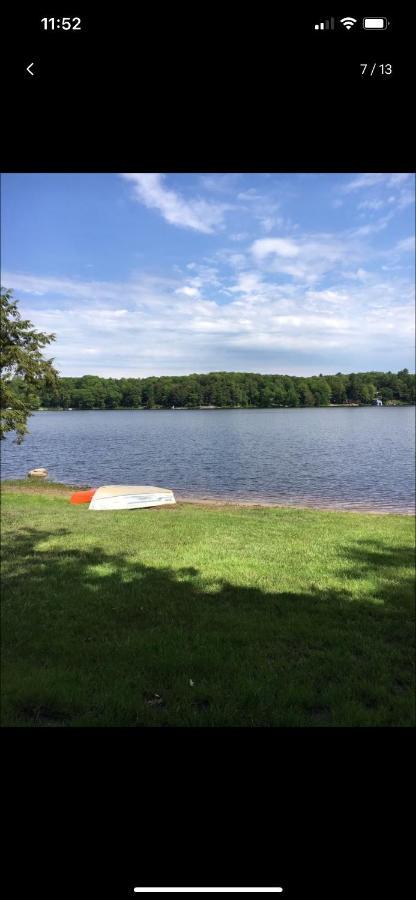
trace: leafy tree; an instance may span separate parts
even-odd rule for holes
[[[41,349],[55,339],[55,335],[37,331],[29,320],[22,319],[17,307],[18,301],[13,299],[11,290],[1,288],[0,357],[1,409],[0,438],[4,439],[7,432],[16,432],[16,443],[20,444],[28,430],[27,420],[33,410],[38,408],[41,388],[57,389],[57,372],[52,364],[53,360],[44,360]],[[18,387],[12,383],[18,378]]]
[[[191,407],[198,407],[201,403],[201,390],[197,380],[192,376],[189,377],[188,384],[185,380],[184,389],[184,396],[185,404]]]
[[[294,387],[289,387],[288,391],[287,392],[287,404],[284,404],[290,407],[298,407],[299,405],[299,397]]]
[[[266,385],[261,387],[260,398],[262,405],[267,408],[273,405],[274,396],[274,392],[272,386]]]
[[[347,390],[348,399],[353,402],[358,402],[360,399],[360,394],[362,383],[360,376],[352,372],[349,377],[349,382]]]
[[[365,383],[362,387],[360,393],[360,398],[362,403],[368,404],[373,402],[375,398],[376,394],[376,388],[374,384],[370,383]]]
[[[300,405],[308,407],[312,407],[315,405],[315,401],[314,396],[307,383],[302,383],[299,388],[299,393]]]
[[[348,400],[369,405],[378,394],[387,400],[397,403],[415,403],[416,376],[404,369],[396,374],[392,373],[372,372],[301,377],[277,375],[261,375],[256,373],[214,372],[207,374],[192,374],[188,376],[172,376],[120,379],[105,379],[97,376],[87,375],[80,378],[60,378],[58,382],[58,392],[43,385],[41,393],[41,404],[48,407],[99,408],[131,407],[166,408],[181,406],[191,408],[211,404],[227,408],[237,406],[248,408],[312,406],[319,407],[327,406],[331,402],[341,404]],[[18,378],[10,384],[15,393],[19,392]]]
[[[150,382],[146,387],[143,393],[143,398],[145,401],[147,409],[153,409],[155,406],[155,390],[154,383]]]
[[[286,393],[283,385],[279,378],[279,382],[275,382],[274,389],[274,405],[278,407],[284,406],[286,401]]]
[[[335,376],[330,376],[326,379],[329,384],[331,392],[331,399],[333,403],[337,404],[341,404],[345,402],[347,398],[346,384],[347,382],[347,376],[343,376],[340,372]]]
[[[313,395],[316,406],[328,406],[331,398],[331,389],[330,385],[324,377],[321,375],[317,378],[308,378],[309,387]]]
[[[122,388],[122,406],[136,408],[140,407],[142,398],[141,393],[141,387],[139,379],[134,380],[130,378]]]
[[[393,400],[393,390],[389,387],[383,387],[381,390],[381,397],[383,401],[384,402]]]
[[[109,409],[113,409],[119,407],[121,403],[122,395],[121,391],[115,379],[107,379],[105,386],[105,393],[104,402],[105,408]]]

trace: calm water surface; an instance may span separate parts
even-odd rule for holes
[[[2,443],[2,478],[25,477],[30,468],[42,466],[48,468],[50,480],[93,486],[116,483],[151,484],[172,488],[179,499],[192,497],[303,506],[333,507],[406,513],[414,512],[415,494],[414,442],[415,407],[371,408],[340,409],[221,410],[199,411],[88,411],[38,412],[29,419],[30,433],[21,446],[14,445],[10,436]]]

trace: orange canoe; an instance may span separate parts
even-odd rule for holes
[[[70,501],[72,504],[76,504],[89,503],[92,499],[92,498],[96,491],[95,487],[94,489],[88,489],[90,490],[78,491],[71,496]]]

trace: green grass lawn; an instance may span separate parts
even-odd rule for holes
[[[3,587],[2,724],[34,726],[412,726],[415,721],[414,694],[414,521],[412,517],[307,510],[183,504],[168,508],[111,512],[90,512],[87,506],[70,506],[68,486],[3,482],[2,501]]]

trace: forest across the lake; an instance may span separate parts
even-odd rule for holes
[[[371,405],[378,398],[386,405],[414,404],[416,397],[416,377],[405,368],[395,373],[371,372],[300,377],[284,375],[230,372],[137,378],[105,378],[95,375],[85,375],[81,377],[60,377],[55,388],[43,386],[38,393],[38,408],[64,409],[171,408],[198,408],[202,407],[235,408],[321,407],[348,404]],[[22,382],[17,376],[12,382],[17,394]]]

